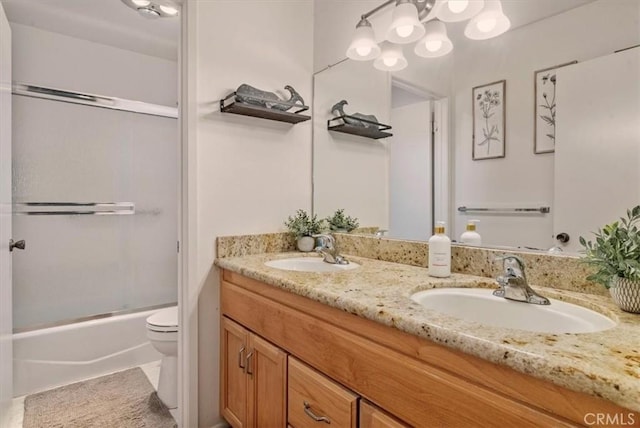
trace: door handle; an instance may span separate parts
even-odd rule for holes
[[[244,365],[243,364],[245,348],[246,347],[242,346],[238,354],[238,366],[244,371],[242,372],[246,372],[246,366]]]
[[[324,422],[328,424],[332,424],[329,418],[325,416],[319,416],[314,413],[311,408],[311,405],[306,401],[303,402],[304,408],[304,413],[312,419],[317,422]]]
[[[24,250],[26,246],[26,244],[25,240],[21,240],[17,241],[17,242],[12,239],[10,239],[9,244],[9,251],[12,252],[14,248],[21,249],[19,250]]]
[[[246,359],[246,373],[251,376],[253,376],[253,360],[254,352],[252,351],[253,352],[249,352]]]

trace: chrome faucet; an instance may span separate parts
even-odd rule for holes
[[[323,256],[323,261],[327,263],[334,264],[338,264],[342,265],[349,264],[349,261],[339,254],[337,246],[335,240],[333,236],[328,234],[321,234],[319,235],[313,235],[317,240],[318,245],[316,246],[315,251]]]
[[[377,238],[380,238],[385,237],[388,232],[388,230],[384,229],[379,229],[375,232],[374,236]]]
[[[525,273],[525,265],[522,259],[514,255],[508,255],[495,259],[503,261],[504,274],[496,278],[500,288],[494,291],[492,295],[512,300],[542,305],[549,305],[550,301],[546,298],[538,294],[528,285]]]

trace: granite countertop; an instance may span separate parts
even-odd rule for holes
[[[481,325],[458,319],[423,307],[411,300],[410,296],[417,291],[440,287],[473,287],[496,288],[496,282],[490,278],[455,273],[449,278],[434,278],[427,275],[426,269],[402,264],[349,256],[348,259],[360,264],[361,268],[334,273],[316,273],[287,271],[265,266],[267,260],[301,257],[302,253],[267,253],[240,257],[220,258],[214,263],[218,266],[328,305],[433,341],[576,391],[580,391],[606,399],[633,410],[640,411],[640,316],[623,312],[607,297],[533,286],[538,292],[547,297],[578,304],[600,312],[614,320],[617,324],[614,328],[600,332],[576,334],[539,333]]]

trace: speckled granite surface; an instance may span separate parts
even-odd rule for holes
[[[525,261],[527,278],[530,283],[540,286],[587,293],[608,296],[608,291],[600,285],[585,280],[589,273],[588,267],[580,263],[578,257],[549,255],[537,252],[508,251],[502,250],[452,245],[452,271],[469,274],[494,278],[501,274],[502,264],[494,261],[496,257],[508,254],[517,254]],[[424,267],[428,267],[428,246],[426,242],[389,239],[381,239],[370,236],[343,234],[337,233],[335,237],[341,252],[369,258]]]
[[[301,253],[273,253],[216,259],[216,265],[334,307],[494,362],[574,390],[601,397],[633,410],[640,411],[640,317],[620,311],[608,298],[568,291],[539,288],[537,290],[548,297],[584,305],[607,315],[618,323],[615,328],[601,332],[582,334],[543,334],[475,324],[426,309],[410,300],[409,296],[417,291],[437,287],[495,287],[493,280],[483,277],[455,274],[446,279],[437,279],[428,276],[424,268],[358,257],[350,258],[361,265],[358,269],[336,273],[313,273],[285,271],[265,266],[265,261],[281,258],[300,257]]]
[[[218,258],[243,256],[253,254],[279,252],[292,251],[296,251],[296,241],[294,235],[287,233],[269,233],[267,234],[247,235],[218,237],[216,244]]]
[[[523,258],[527,267],[526,274],[529,282],[535,285],[572,291],[608,296],[608,291],[600,285],[585,280],[589,273],[589,267],[581,263],[577,257],[550,255],[538,252],[510,251],[452,245],[452,271],[456,272],[493,278],[501,274],[502,263],[493,261],[498,257],[507,254],[516,254]],[[409,241],[374,237],[365,235],[334,233],[335,238],[341,252],[362,257],[423,267],[428,266],[428,243],[419,241]],[[296,249],[294,236],[287,233],[271,233],[267,234],[217,237],[217,257],[221,258],[263,253],[292,251]]]

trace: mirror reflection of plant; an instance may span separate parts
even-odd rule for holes
[[[624,278],[640,283],[640,231],[637,226],[640,221],[640,204],[627,212],[627,217],[607,225],[595,232],[595,242],[587,241],[583,236],[579,238],[580,244],[585,247],[585,257],[583,261],[597,269],[596,273],[590,275],[586,279],[602,284],[609,289],[611,281],[616,277]]]
[[[304,209],[298,209],[294,216],[289,216],[287,220],[284,224],[292,234],[296,235],[296,237],[311,236],[321,233],[325,229],[324,220],[318,219],[316,214],[310,216]]]
[[[545,135],[553,141],[551,142],[555,143],[556,111],[556,104],[555,100],[556,96],[556,75],[549,73],[542,77],[542,84],[545,85],[549,82],[553,85],[550,90],[551,96],[549,96],[546,91],[542,93],[544,104],[540,104],[540,107],[547,110],[546,114],[540,114],[539,117],[552,127],[552,132]]]
[[[325,219],[329,226],[332,231],[339,230],[345,230],[349,232],[359,227],[358,219],[349,216],[345,216],[344,209],[338,209],[333,215],[328,217]]]
[[[484,139],[477,145],[482,145],[487,144],[487,154],[490,154],[490,142],[493,141],[499,142],[501,140],[498,138],[499,130],[497,125],[493,125],[489,129],[489,119],[496,113],[491,110],[500,105],[500,95],[498,91],[492,91],[487,89],[482,93],[477,94],[476,101],[479,101],[478,105],[482,111],[482,115],[485,120],[485,124],[483,128],[483,133]]]

